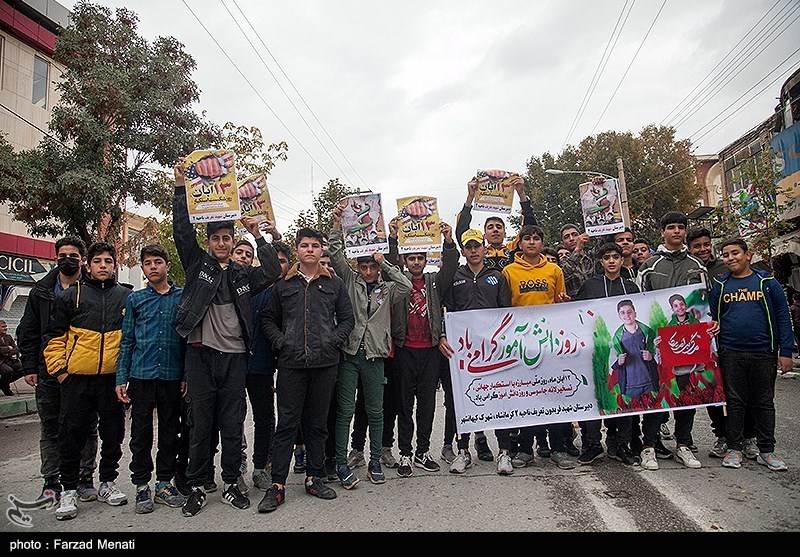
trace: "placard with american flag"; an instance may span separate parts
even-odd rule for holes
[[[241,215],[240,202],[236,179],[234,152],[225,150],[196,150],[186,157],[185,164],[186,194],[190,223],[204,223],[239,219]]]

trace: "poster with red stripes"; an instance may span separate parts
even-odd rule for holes
[[[186,194],[190,223],[202,223],[240,219],[242,215],[235,169],[235,156],[232,151],[222,150],[196,150],[186,157],[185,164]]]

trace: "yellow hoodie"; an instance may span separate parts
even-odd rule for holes
[[[540,255],[540,260],[536,265],[532,265],[523,259],[522,253],[518,252],[515,256],[514,262],[506,266],[502,272],[508,282],[511,295],[511,306],[523,306],[547,304],[554,303],[559,295],[566,292],[563,272],[557,265],[548,261],[545,257]]]

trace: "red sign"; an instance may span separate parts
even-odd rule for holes
[[[699,364],[704,365],[706,369],[713,369],[711,345],[711,338],[707,331],[711,324],[707,322],[693,323],[660,328],[658,332],[660,339],[659,347],[661,356],[661,364],[664,369],[671,370],[677,366],[682,366]]]

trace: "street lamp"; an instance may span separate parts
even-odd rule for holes
[[[624,171],[622,165],[622,159],[618,157],[617,162],[621,177],[617,180],[616,178],[601,172],[594,171],[578,170],[545,169],[545,173],[551,175],[573,174],[590,175],[600,176],[609,179],[618,181],[620,196],[620,202],[623,215],[623,221],[627,227],[631,226],[628,203],[627,193],[624,176]]]

